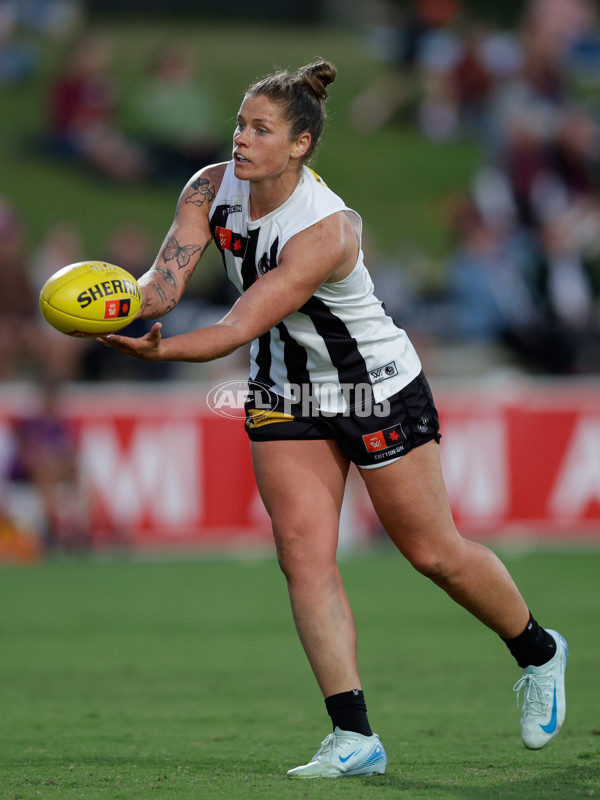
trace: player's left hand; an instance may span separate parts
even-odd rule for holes
[[[141,337],[129,337],[117,334],[109,334],[96,339],[102,343],[115,349],[124,354],[137,359],[145,361],[160,361],[162,337],[161,333],[162,323],[156,322],[148,333]]]

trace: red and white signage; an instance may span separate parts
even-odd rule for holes
[[[480,533],[534,533],[545,538],[600,538],[600,387],[557,386],[553,384],[533,385],[491,394],[478,390],[437,392],[443,432],[442,455],[447,485],[456,519],[463,529]]]
[[[159,389],[135,385],[127,388],[75,387],[66,393],[64,409],[76,432],[79,461],[87,490],[93,539],[99,544],[126,542],[132,547],[251,546],[271,544],[270,526],[254,482],[248,441],[239,419],[217,415],[206,406],[207,389],[168,385]],[[518,537],[569,540],[600,539],[600,386],[533,384],[510,386],[505,392],[433,386],[441,421],[441,452],[448,491],[459,529],[474,538]],[[0,462],[10,451],[12,422],[31,400],[16,390],[0,400]],[[346,520],[360,528],[373,521],[358,478],[349,482]]]

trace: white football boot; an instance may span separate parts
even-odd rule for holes
[[[348,776],[371,776],[375,773],[383,774],[386,768],[387,756],[377,734],[366,736],[355,732],[343,731],[337,726],[333,733],[329,734],[323,741],[320,748],[309,763],[289,770],[286,776],[298,778],[334,778]]]
[[[566,705],[565,694],[565,671],[568,652],[567,641],[557,631],[547,630],[557,644],[556,653],[550,661],[540,666],[529,666],[522,669],[522,677],[513,687],[517,695],[517,707],[521,690],[524,689],[524,695],[521,718],[521,734],[524,745],[529,749],[542,749],[559,733],[565,718]]]

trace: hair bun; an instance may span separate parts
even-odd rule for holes
[[[326,87],[334,81],[337,75],[337,69],[332,63],[325,60],[319,60],[305,66],[298,71],[298,77],[302,79],[319,100],[324,100],[328,97]]]

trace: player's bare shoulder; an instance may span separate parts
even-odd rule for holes
[[[179,212],[187,210],[200,209],[207,215],[220,187],[227,164],[227,161],[222,163],[211,165],[200,170],[192,176],[184,188],[179,199],[177,211]]]
[[[301,264],[307,273],[320,277],[322,282],[336,282],[345,278],[355,267],[359,251],[359,242],[356,232],[344,211],[338,211],[300,231],[290,238],[282,249],[279,261],[280,266],[290,266],[297,275]]]

